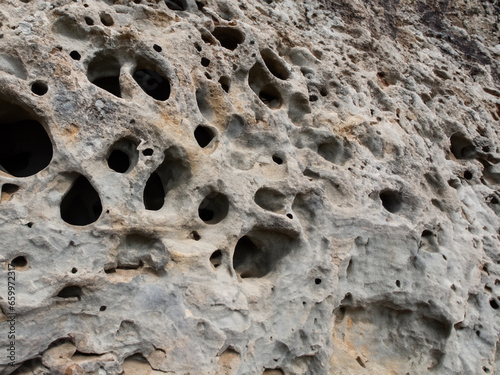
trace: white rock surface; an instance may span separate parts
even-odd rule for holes
[[[498,366],[500,271],[500,163],[500,66],[498,56],[500,7],[498,0],[438,1],[284,0],[56,1],[2,0],[0,7],[0,263],[0,374],[493,374]],[[15,266],[15,306],[9,305],[9,263]],[[14,320],[15,339],[8,338]],[[15,360],[9,358],[13,341]]]

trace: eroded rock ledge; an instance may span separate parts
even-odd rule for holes
[[[81,1],[3,0],[0,9],[0,260],[2,265],[0,291],[0,374],[471,374],[494,373],[497,367],[500,291],[499,205],[500,53],[498,0],[418,1],[330,1],[254,0]],[[16,267],[16,313],[15,366],[9,364],[8,262]]]

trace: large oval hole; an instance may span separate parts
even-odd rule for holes
[[[165,191],[161,179],[157,173],[153,172],[147,182],[144,190],[143,197],[144,204],[146,209],[155,211],[160,209],[163,207],[165,199]]]
[[[16,177],[25,177],[33,175],[39,172],[48,166],[53,156],[53,147],[49,136],[42,125],[37,121],[30,119],[28,114],[21,107],[0,101],[0,129],[1,133],[0,142],[0,169]]]
[[[227,196],[221,193],[213,192],[208,194],[201,203],[198,210],[199,217],[206,223],[211,224],[215,224],[220,222],[227,216],[229,207],[229,202]]]
[[[289,70],[287,68],[284,63],[272,50],[268,49],[263,49],[261,53],[262,58],[266,66],[273,75],[281,80],[285,80],[289,78],[290,74]]]
[[[223,47],[230,50],[235,50],[239,44],[243,43],[245,39],[245,35],[239,30],[231,27],[224,26],[216,27],[212,33],[214,37],[218,40]]]
[[[87,72],[87,76],[90,82],[118,97],[121,97],[121,91],[119,79],[121,66],[117,59],[110,55],[100,54],[93,59],[88,66]]]
[[[169,80],[161,75],[157,72],[149,68],[138,68],[133,75],[134,80],[135,80],[145,93],[152,97],[156,100],[161,101],[165,101],[169,98],[170,94],[170,84]]]
[[[84,226],[93,223],[98,220],[102,212],[102,206],[100,198],[97,192],[88,180],[84,176],[80,175],[74,182],[64,197],[61,203],[60,210],[61,218],[68,224],[79,226]]]

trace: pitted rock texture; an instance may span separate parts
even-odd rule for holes
[[[253,0],[81,1],[3,0],[0,9],[0,260],[2,264],[0,291],[0,374],[492,374],[498,368],[500,272],[500,151],[499,0],[333,1]],[[9,344],[8,262],[15,267],[15,365],[9,365]]]

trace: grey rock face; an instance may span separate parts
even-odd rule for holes
[[[0,374],[493,374],[498,367],[500,272],[499,126],[500,122],[499,1],[325,1],[259,0],[81,1],[3,0],[0,9],[0,309]]]

